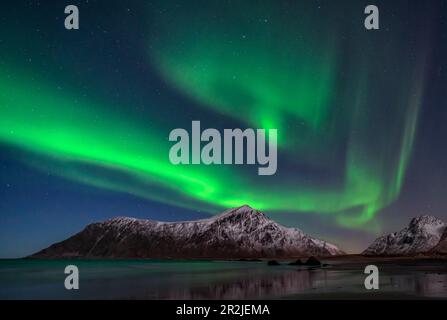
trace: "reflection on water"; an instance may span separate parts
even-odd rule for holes
[[[301,273],[296,270],[288,270],[279,272],[267,272],[255,275],[247,275],[241,279],[236,278],[229,281],[218,281],[206,284],[200,284],[187,288],[180,289],[173,287],[169,288],[166,292],[161,293],[160,298],[177,299],[245,299],[268,298],[276,298],[299,292],[303,292],[313,287],[316,283],[316,279],[321,276],[320,272],[304,270]]]
[[[70,261],[4,260],[0,262],[0,299],[7,299],[272,299],[285,298],[289,299],[312,298],[342,298],[348,296],[352,298],[368,298],[371,293],[364,289],[363,283],[365,278],[363,265],[337,266],[320,269],[309,269],[305,267],[281,266],[271,267],[262,262],[184,261]],[[447,269],[445,263],[419,265],[394,265],[390,264],[380,267],[380,290],[374,292],[375,297],[410,298],[410,297],[447,298]],[[68,264],[76,264],[80,271],[80,291],[68,291],[64,289],[64,267]]]

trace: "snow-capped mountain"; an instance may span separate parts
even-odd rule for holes
[[[420,217],[411,219],[409,226],[400,231],[379,237],[361,254],[365,255],[411,255],[421,253],[425,253],[437,246],[440,241],[447,224],[433,216],[424,215]]]
[[[434,248],[430,250],[431,253],[438,254],[447,254],[447,227],[446,227],[443,233],[439,242]]]
[[[341,250],[334,245],[327,242],[310,237],[298,229],[285,227],[278,224],[259,211],[255,210],[248,206],[243,206],[238,208],[228,210],[217,216],[207,219],[184,222],[161,222],[122,217],[88,225],[83,231],[61,242],[54,244],[30,257],[39,258],[84,257],[99,258],[264,258],[306,256],[326,256],[344,254]]]

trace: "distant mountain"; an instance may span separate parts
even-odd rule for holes
[[[226,259],[241,258],[272,258],[302,256],[327,256],[343,254],[341,250],[334,245],[327,242],[310,237],[298,229],[285,227],[276,223],[261,212],[246,206],[237,208],[228,210],[217,216],[203,220],[183,222],[160,222],[122,217],[88,225],[83,231],[61,242],[54,244],[30,257],[35,258],[70,258],[74,257],[91,258],[222,258]]]
[[[447,254],[447,228],[445,228],[445,229],[438,244],[432,249],[430,251],[431,253],[440,254]]]
[[[361,254],[366,255],[412,255],[422,253],[426,253],[432,250],[439,244],[444,232],[444,238],[447,224],[441,220],[435,217],[425,215],[411,220],[409,226],[398,232],[392,233],[378,238]]]

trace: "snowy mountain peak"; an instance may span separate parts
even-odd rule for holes
[[[433,232],[437,233],[439,231],[435,229],[445,227],[445,223],[441,220],[433,216],[429,215],[422,215],[422,216],[414,218],[410,221],[409,228],[410,229],[424,229],[428,232]]]
[[[268,219],[266,215],[260,211],[254,209],[247,205],[245,205],[240,207],[228,210],[218,215],[214,218],[216,220],[227,219],[233,216],[235,220],[240,219]]]
[[[239,207],[230,209],[225,211],[218,215],[219,216],[227,215],[232,214],[242,214],[246,213],[249,214],[256,210],[247,205],[244,205]]]
[[[253,211],[254,209],[248,205],[243,205],[237,208],[231,210],[233,211]]]
[[[408,255],[427,252],[436,246],[439,242],[443,233],[446,228],[447,224],[434,216],[425,215],[412,219],[407,227],[398,232],[395,232],[378,238],[361,254],[368,255]]]
[[[55,244],[37,253],[32,257],[43,258],[78,257],[121,258],[259,258],[293,257],[298,256],[326,256],[344,253],[334,245],[307,235],[299,229],[285,227],[268,218],[265,214],[248,206],[242,206],[224,212],[212,218],[194,221],[174,222],[162,222],[121,217],[89,225],[83,231],[64,241]]]

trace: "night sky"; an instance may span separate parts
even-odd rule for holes
[[[377,235],[401,229],[415,216],[429,213],[447,221],[447,58],[447,1],[241,1],[231,0],[183,1],[2,1],[0,19],[0,258],[24,256],[71,235],[89,223],[117,216],[124,216],[171,221],[200,219],[244,203],[263,211],[281,224],[298,227],[312,235],[335,243],[348,252],[361,252]],[[274,176],[257,176],[257,166],[243,165],[172,165],[169,161],[169,132],[176,128],[190,129],[192,120],[200,120],[203,128],[278,128],[278,169]],[[363,25],[365,7],[373,3],[380,8],[380,30],[367,31]],[[80,12],[80,30],[66,30],[64,8],[70,4],[78,5]]]

